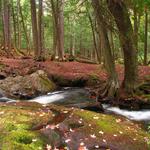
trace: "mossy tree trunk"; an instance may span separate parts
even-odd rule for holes
[[[108,75],[109,76],[108,81],[103,94],[102,95],[102,96],[106,97],[114,98],[118,92],[119,86],[119,84],[117,74],[115,68],[115,63],[112,54],[111,47],[109,41],[107,27],[106,29],[104,18],[101,11],[101,6],[99,0],[92,0],[92,7],[93,5],[95,15],[97,20],[98,28],[101,38],[102,50],[104,57],[105,65]]]
[[[136,87],[137,73],[137,52],[135,44],[133,30],[129,16],[128,11],[124,2],[119,0],[107,0],[108,6],[108,7],[110,11],[114,17],[119,31],[119,35],[121,44],[124,54],[124,55],[125,75],[123,85],[123,87],[128,94],[132,94],[134,91]]]

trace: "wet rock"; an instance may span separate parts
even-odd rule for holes
[[[56,87],[54,83],[50,80],[48,79],[47,75],[44,71],[40,70],[37,71],[29,75],[24,76],[8,77],[6,79],[2,80],[0,80],[0,88],[2,92],[6,96],[10,98],[21,99],[29,99],[41,94],[46,94],[48,92],[53,91]]]
[[[95,102],[93,99],[93,102],[88,102],[76,104],[69,105],[65,105],[69,107],[74,107],[83,109],[97,112],[103,112],[104,110],[102,104],[99,102]]]

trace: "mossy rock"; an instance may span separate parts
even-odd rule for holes
[[[80,142],[77,144],[77,142],[74,142],[76,136],[80,136],[80,139],[84,139],[84,137],[88,138],[89,139],[82,142],[86,143],[87,148],[92,150],[97,148],[96,147],[98,146],[105,149],[113,149],[128,150],[132,149],[133,150],[140,150],[145,149],[143,150],[148,150],[150,149],[150,145],[148,145],[150,141],[150,135],[144,131],[143,131],[139,125],[135,124],[127,119],[121,117],[103,114],[93,113],[95,112],[84,111],[82,110],[78,111],[76,110],[73,117],[78,116],[82,121],[83,125],[82,127],[78,129],[78,134],[77,132],[75,136],[71,135],[67,138],[69,138],[73,136],[74,140],[72,138],[72,144],[75,144],[79,146]],[[71,125],[72,124],[72,120],[70,120]]]
[[[56,89],[56,85],[48,78],[46,73],[44,71],[40,70],[37,71],[29,75],[23,76],[9,77],[3,80],[0,80],[0,88],[6,97],[18,99],[30,99],[36,96],[48,93],[49,92],[54,91]]]
[[[32,109],[31,107],[16,106],[16,104],[9,106],[1,105],[0,108],[0,134],[0,149],[3,150],[35,150],[42,149],[44,148],[44,144],[46,140],[40,133],[31,130],[31,129],[33,125],[38,123],[47,121],[49,120],[45,119],[51,116],[51,113],[45,115],[47,116],[43,117],[38,117],[37,119],[36,115],[40,113],[40,112],[34,110],[35,108],[34,104]]]
[[[85,79],[81,77],[77,77],[73,79],[72,78],[68,78],[63,76],[56,75],[52,75],[51,77],[52,81],[58,85],[58,86],[63,87],[82,87],[86,86],[87,79]]]
[[[0,64],[0,70],[4,69],[6,66],[5,64],[1,63]]]
[[[150,82],[148,81],[144,81],[146,82],[141,83],[137,88],[135,95],[140,97],[141,103],[144,102],[146,106],[147,105],[150,105]],[[150,109],[150,106],[149,107]]]
[[[87,78],[87,81],[86,86],[95,86],[99,84],[100,84],[100,77],[99,79],[98,75],[94,74],[90,74]]]
[[[30,80],[32,84],[35,89],[41,93],[49,92],[54,90],[56,87],[56,85],[50,80],[45,72],[41,70],[39,70],[29,76],[29,82]]]
[[[91,74],[85,77],[81,77],[69,78],[59,75],[61,76],[57,75],[51,75],[51,77],[50,77],[53,82],[54,80],[54,84],[55,82],[58,86],[63,87],[85,87],[94,86],[100,83],[101,82],[99,78],[96,74]]]
[[[42,150],[46,149],[46,145],[51,146],[53,150],[55,146],[59,149],[64,149],[68,148],[74,150],[84,147],[90,150],[94,150],[98,149],[101,150],[105,149],[134,150],[149,150],[150,148],[148,144],[150,140],[150,135],[142,129],[139,125],[132,122],[126,119],[121,117],[92,112],[73,108],[71,109],[53,105],[43,106],[37,103],[17,102],[19,103],[0,104],[0,150],[36,150],[40,149]]]

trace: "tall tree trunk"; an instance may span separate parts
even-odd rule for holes
[[[22,24],[23,29],[25,36],[27,45],[28,53],[29,54],[30,53],[31,45],[29,35],[28,36],[27,28],[25,24],[24,15],[23,17],[22,7],[20,3],[20,0],[18,0],[18,4],[20,16]]]
[[[93,42],[94,44],[94,49],[96,53],[98,61],[100,62],[98,63],[101,63],[101,59],[98,51],[98,48],[100,52],[100,46],[99,49],[97,44],[96,37],[96,31],[94,30],[96,30],[94,26],[93,19],[92,21],[92,16],[91,16],[89,11],[87,7],[87,12],[90,23],[92,31]],[[99,42],[100,42],[100,41],[99,40]]]
[[[4,48],[7,53],[8,56],[10,56],[11,50],[11,39],[10,24],[10,1],[8,0],[4,0],[2,1],[3,5],[3,22],[4,28],[3,26],[4,30]]]
[[[16,23],[17,25],[16,20],[16,16],[15,9],[15,5],[12,5],[12,10],[13,24],[13,28],[14,42],[14,46],[16,49],[17,45],[17,32]],[[13,4],[13,1],[12,2]]]
[[[125,88],[126,92],[131,94],[133,93],[135,88],[136,88],[137,70],[137,53],[135,44],[133,31],[127,8],[123,1],[117,0],[107,0],[108,6],[108,7],[110,11],[114,17],[119,31],[120,40],[124,54],[125,75],[124,79],[123,86]]]
[[[2,14],[2,1],[0,1],[0,25],[3,26],[3,25],[2,16],[1,18]],[[3,37],[2,39],[3,35],[3,29],[1,27],[0,34],[0,42],[3,46]]]
[[[58,44],[59,59],[62,60],[64,59],[64,0],[59,0],[58,6],[59,4],[58,15],[58,20],[59,18],[58,25],[58,29],[57,27],[59,35],[58,40],[59,43]]]
[[[58,47],[57,49],[58,44],[57,31],[57,26],[56,28],[57,24],[56,26],[57,22],[56,24],[55,19],[53,19],[53,49],[54,55],[53,53],[54,57],[53,55],[54,59],[56,59],[54,58],[58,56]],[[53,18],[54,18],[54,17],[53,16]]]
[[[147,65],[147,60],[148,46],[148,13],[146,7],[145,10],[145,35],[144,48],[144,65]]]
[[[57,19],[56,14],[57,16],[56,12],[56,8],[55,4],[53,0],[51,0],[52,15],[53,17],[53,55],[51,55],[55,58],[53,58],[54,60],[57,55]]]
[[[43,22],[43,0],[39,0],[39,6],[38,21],[38,35],[39,39],[38,37],[39,45],[39,51],[38,55],[42,60],[44,56],[43,53],[43,41],[44,43],[43,38],[44,33]]]
[[[31,13],[32,27],[32,32],[33,36],[32,34],[33,38],[34,52],[35,59],[36,58],[40,57],[39,56],[39,43],[38,36],[37,21],[36,6],[35,0],[30,0],[31,8]]]
[[[111,47],[109,42],[107,30],[104,23],[104,19],[101,13],[101,8],[99,0],[92,0],[92,6],[93,6],[97,21],[98,25],[99,32],[102,39],[103,52],[105,61],[105,65],[108,75],[109,78],[108,81],[107,87],[103,94],[103,96],[106,96],[114,98],[116,95],[118,91],[119,85],[117,74],[115,68],[115,64],[111,51]]]
[[[21,31],[20,18],[19,11],[19,7],[17,5],[17,26],[18,30],[17,34],[18,32],[17,37],[18,37],[17,39],[18,43],[17,41],[17,47],[20,51],[21,47]]]
[[[134,34],[135,44],[137,52],[138,52],[138,19],[137,8],[134,8]]]
[[[110,33],[110,42],[112,53],[113,58],[115,59],[115,49],[113,36],[113,32],[111,30]]]
[[[59,0],[55,1],[51,0],[52,10],[54,21],[54,39],[53,44],[54,52],[55,56],[58,52],[58,56],[59,60],[63,60],[64,58],[64,0]]]
[[[71,19],[72,20],[68,19],[68,23],[70,24],[70,44],[69,48],[70,50],[70,54],[71,56],[75,56],[75,41],[76,43],[75,38],[75,33],[74,29],[75,25],[75,19],[73,15],[73,20]]]

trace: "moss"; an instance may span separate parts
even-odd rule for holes
[[[4,64],[0,63],[0,70],[5,68],[7,66]]]
[[[47,91],[51,91],[55,89],[56,87],[54,83],[47,78],[40,77],[41,86],[42,84],[43,86]]]
[[[113,133],[121,130],[121,129],[120,125],[116,123],[116,119],[110,115],[103,115],[92,112],[87,112],[89,111],[83,113],[77,112],[76,112],[80,117],[84,118],[87,122],[91,122],[99,127],[98,130],[99,130],[99,128],[101,129],[105,132]],[[98,116],[100,119],[97,120],[92,119],[96,116]],[[94,120],[94,122],[92,121]]]
[[[45,141],[45,138],[43,137],[37,132],[32,131],[31,129],[34,123],[35,124],[36,124],[45,120],[45,117],[35,117],[34,113],[35,115],[34,109],[32,110],[29,106],[28,110],[25,106],[25,109],[21,107],[13,106],[10,106],[6,107],[1,107],[0,124],[0,140],[1,150],[38,150],[39,148],[43,149]]]
[[[71,138],[75,136],[77,139],[83,136],[89,138],[92,134],[96,135],[97,139],[101,142],[105,139],[108,141],[107,145],[112,145],[115,147],[126,150],[132,149],[133,150],[141,149],[141,147],[147,150],[147,145],[144,139],[145,137],[150,139],[150,135],[149,135],[140,128],[131,122],[123,118],[111,116],[111,115],[100,114],[88,111],[82,111],[78,109],[69,109],[62,107],[51,105],[44,107],[35,103],[31,103],[19,102],[20,103],[0,105],[0,150],[33,150],[44,149],[45,145],[48,144],[52,145],[58,142],[62,142],[61,139],[66,138],[61,134],[60,134],[54,130],[50,131],[51,130],[45,128],[42,130],[44,125],[51,124],[57,124],[61,123],[64,127],[68,127],[77,132],[71,132],[67,134],[73,134]],[[63,118],[59,115],[65,111],[70,112]],[[58,115],[58,118],[54,118],[53,114]],[[103,130],[104,134],[103,135],[98,132]],[[82,123],[79,123],[79,121],[82,117]],[[136,141],[133,141],[133,137],[137,139]],[[112,136],[117,134],[117,137]],[[121,131],[123,134],[118,133]],[[70,118],[69,113],[72,117]],[[57,114],[54,112],[58,112]],[[91,126],[88,125],[91,124]]]
[[[41,142],[41,139],[37,138],[37,134],[34,133],[29,131],[23,130],[18,130],[10,132],[7,136],[3,138],[2,146],[2,150],[7,150],[9,145],[9,149],[12,150],[16,150],[19,149],[17,150],[23,149],[25,150],[32,149],[30,150],[35,149],[33,150],[40,148],[38,147],[43,147],[44,144],[42,140]]]
[[[86,129],[87,127],[86,131],[89,132],[89,135],[91,131],[89,130],[87,126],[90,124],[92,124],[93,127],[94,125],[94,132],[98,135],[96,136],[101,136],[97,133],[99,133],[99,131],[103,131],[107,137],[111,136],[115,134],[117,134],[121,137],[119,138],[125,138],[125,140],[133,140],[133,137],[137,139],[138,143],[137,147],[138,145],[140,148],[140,144],[141,144],[145,143],[144,139],[146,136],[149,140],[150,139],[150,135],[148,134],[139,127],[134,125],[133,123],[121,117],[120,118],[117,116],[115,117],[111,115],[98,114],[93,112],[85,111],[81,113],[81,111],[76,111],[75,114],[76,114],[80,117],[87,122]],[[122,137],[121,136],[120,133],[121,132],[123,133]],[[94,119],[94,117],[98,117],[98,119]]]

